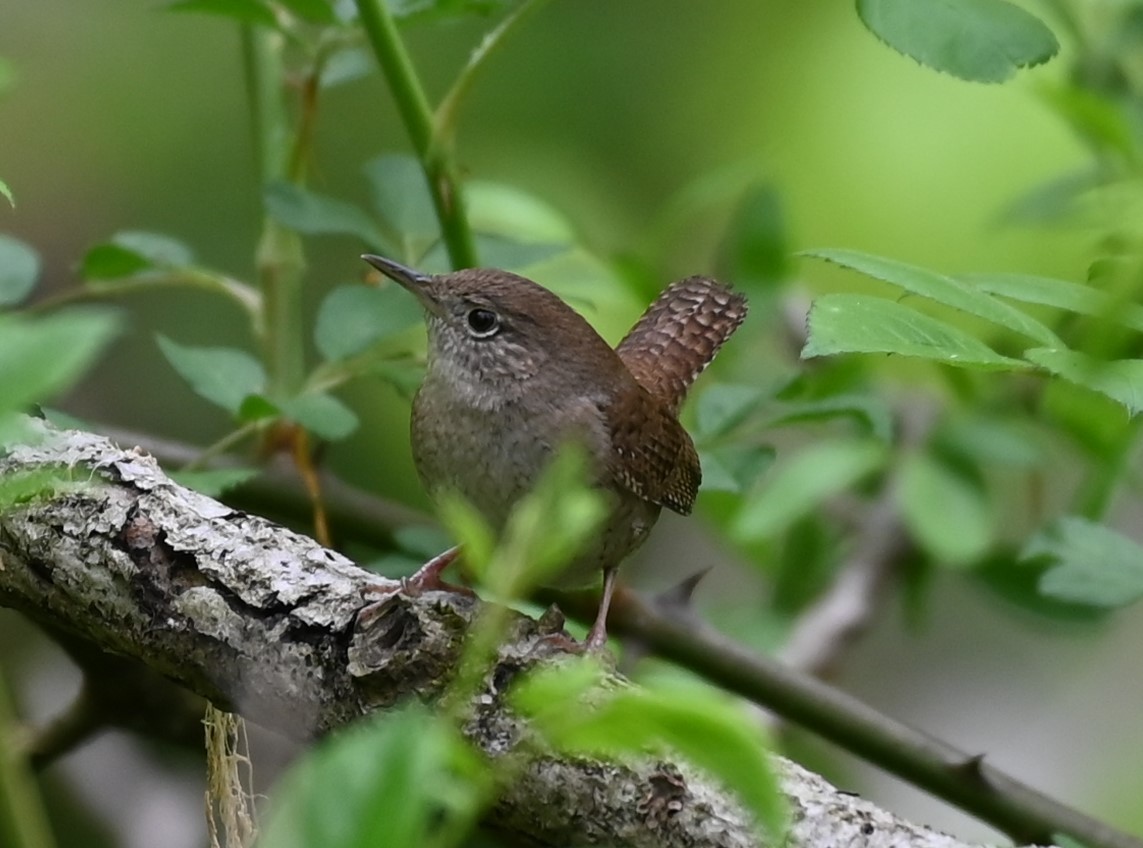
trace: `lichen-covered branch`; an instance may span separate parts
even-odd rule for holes
[[[76,639],[135,659],[191,690],[262,725],[305,740],[414,695],[430,704],[446,690],[480,601],[454,593],[395,594],[365,626],[356,620],[364,588],[383,580],[309,539],[174,484],[149,456],[87,433],[47,431],[40,445],[15,447],[0,463],[0,475],[53,466],[73,482],[0,514],[0,602]],[[617,846],[753,846],[758,844],[744,812],[730,795],[685,763],[660,761],[622,765],[547,751],[505,702],[507,685],[521,672],[559,658],[567,641],[551,638],[563,624],[554,614],[538,621],[515,615],[465,727],[470,740],[488,755],[518,757],[518,775],[489,812],[489,823],[535,845],[606,844]],[[901,821],[784,761],[779,764],[794,817],[790,845],[959,845],[953,839]]]

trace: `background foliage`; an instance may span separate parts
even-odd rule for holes
[[[387,497],[425,507],[408,458],[406,400],[419,375],[419,314],[400,290],[360,286],[365,247],[437,271],[474,250],[482,263],[524,269],[572,301],[614,342],[667,280],[695,272],[718,273],[751,295],[751,320],[686,412],[704,457],[706,535],[668,520],[626,574],[653,590],[718,561],[698,600],[714,621],[760,649],[778,648],[842,567],[872,503],[897,507],[913,552],[882,597],[873,632],[838,659],[837,681],[888,712],[999,760],[1026,779],[1137,830],[1136,678],[1117,663],[1137,635],[1143,585],[1131,529],[1138,512],[1134,467],[1143,372],[1139,340],[1137,235],[1140,74],[1132,57],[1143,10],[1136,2],[1004,3],[801,2],[649,3],[391,3],[432,103],[444,100],[435,148],[408,118],[417,103],[391,97],[356,29],[337,24],[351,3],[174,2],[172,11],[119,2],[87,6],[46,0],[3,7],[4,190],[18,205],[1,213],[0,303],[35,305],[0,316],[1,414],[58,394],[118,328],[116,341],[62,405],[81,418],[224,448],[287,448],[307,476],[316,464]],[[978,831],[794,733],[786,744],[832,778],[906,814],[977,837]],[[35,716],[68,690],[45,673],[47,649],[5,615],[5,661]],[[152,770],[154,757],[121,740],[58,767],[83,806],[109,806],[124,845],[133,827],[116,802],[98,800],[81,770],[117,757]],[[440,224],[418,158],[435,174],[465,184],[475,238]],[[530,13],[467,82],[453,86],[485,32],[526,8]],[[420,533],[399,536],[395,548],[354,553],[404,567],[441,543]],[[285,22],[284,108],[265,32]],[[979,52],[951,51],[941,32],[975,32]],[[217,490],[255,472],[251,469],[192,481]],[[446,730],[424,736],[453,768]],[[117,317],[69,299],[119,302]]]

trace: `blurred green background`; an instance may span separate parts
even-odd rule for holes
[[[654,256],[666,280],[708,271],[736,201],[749,186],[765,181],[782,197],[793,247],[852,247],[948,271],[1013,270],[1080,280],[1092,255],[1092,236],[1076,229],[1019,229],[1000,224],[1006,204],[1083,160],[1081,146],[1039,99],[1038,84],[1062,72],[1062,59],[1004,86],[969,85],[924,69],[875,42],[847,3],[727,0],[705,4],[672,0],[567,0],[549,3],[488,65],[462,115],[458,157],[466,176],[518,185],[564,212],[592,251],[609,260],[634,252]],[[17,197],[15,211],[0,205],[0,227],[36,246],[45,260],[47,292],[75,285],[75,266],[87,247],[124,228],[167,232],[192,245],[201,262],[249,278],[260,217],[237,30],[219,19],[164,13],[157,3],[134,0],[0,0],[0,54],[12,76],[0,99],[0,173]],[[1028,782],[1128,828],[1142,826],[1138,709],[1143,684],[1131,668],[1143,629],[1143,612],[1130,609],[1102,626],[1046,631],[953,576],[944,575],[921,629],[909,628],[895,609],[855,651],[838,682],[885,711],[992,760]],[[206,295],[177,291],[131,298],[129,330],[63,408],[83,417],[206,444],[225,432],[225,417],[196,398],[160,357],[153,338],[158,329],[185,343],[250,345],[241,316]],[[200,845],[203,838],[196,770],[163,770],[163,780],[140,779],[163,758],[123,737],[94,744],[50,770],[54,784],[108,821],[123,845]],[[376,76],[329,91],[322,108],[311,187],[326,194],[364,201],[361,164],[379,153],[408,149],[383,82]],[[423,506],[406,446],[407,404],[379,384],[349,393],[364,427],[329,450],[329,464],[354,483]],[[987,828],[819,744],[804,739],[801,752],[836,782],[912,818],[976,839],[996,839]],[[19,670],[25,713],[38,721],[64,704],[75,681],[9,612],[0,611],[3,662]],[[473,21],[412,28],[408,40],[432,94],[440,94],[488,24]],[[345,238],[307,239],[311,309],[331,286],[361,277],[360,246]],[[637,317],[641,296],[627,293],[628,314],[595,315],[613,336]],[[810,291],[834,288],[841,276],[808,264],[798,278]],[[640,572],[634,580],[655,589],[670,581]],[[644,564],[670,549],[666,541],[647,549]]]

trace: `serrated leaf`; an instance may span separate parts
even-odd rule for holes
[[[1126,360],[1102,361],[1077,351],[1038,348],[1024,352],[1028,360],[1069,381],[1105,395],[1121,404],[1133,415],[1143,410],[1143,360]]]
[[[338,360],[361,352],[380,341],[419,323],[422,319],[423,311],[416,298],[396,284],[390,284],[380,288],[362,285],[344,285],[333,289],[320,306],[315,325],[315,342],[318,350],[326,360]]]
[[[1039,578],[1039,591],[1055,599],[1106,608],[1125,606],[1143,596],[1143,547],[1123,534],[1080,517],[1070,516],[1059,519],[1032,539],[1021,553],[1023,560],[1047,560],[1052,564]]]
[[[920,453],[906,456],[900,468],[898,505],[905,523],[914,539],[939,563],[954,566],[970,564],[982,557],[991,544],[994,527],[993,516],[985,494],[980,488],[928,454]]]
[[[199,13],[230,18],[246,23],[266,26],[273,28],[277,27],[277,21],[271,9],[263,3],[256,0],[178,0],[164,7],[170,11]]]
[[[808,321],[808,340],[801,353],[803,359],[846,353],[881,353],[928,359],[951,365],[986,368],[1025,369],[1027,363],[998,354],[982,342],[958,328],[899,303],[876,297],[847,294],[831,294],[817,299],[812,305]]]
[[[369,161],[363,169],[371,187],[374,209],[383,222],[407,242],[421,242],[426,245],[438,238],[439,226],[428,183],[421,165],[415,158],[406,155],[386,154]]]
[[[732,523],[734,536],[739,540],[750,541],[773,537],[799,518],[818,507],[824,500],[848,488],[883,466],[887,455],[884,446],[874,441],[853,441],[822,442],[809,446],[781,464],[769,474],[766,485],[746,502]]]
[[[300,233],[312,235],[323,234],[339,234],[356,236],[372,248],[385,252],[389,249],[386,241],[369,215],[353,204],[313,192],[291,183],[277,182],[267,186],[263,195],[267,213],[281,224]]]
[[[1017,300],[1056,308],[1076,313],[1101,317],[1116,321],[1127,327],[1143,332],[1143,307],[1133,303],[1120,303],[1105,292],[1094,287],[1061,280],[1037,276],[1011,273],[980,273],[961,275],[961,278],[983,290],[993,294]]]
[[[97,354],[116,332],[119,323],[111,313],[75,310],[33,319],[14,315],[0,316],[0,411],[21,411],[29,404],[47,399],[68,388],[91,363]]]
[[[970,81],[1002,82],[1014,75],[1018,69],[1045,63],[1058,52],[1059,44],[1050,29],[1030,13],[1004,0],[857,0],[858,14],[867,28],[887,45],[929,67]]]
[[[0,306],[13,305],[22,301],[30,292],[39,278],[40,270],[40,260],[36,251],[23,242],[6,235],[0,234]]]
[[[220,347],[194,347],[182,345],[160,334],[157,341],[161,351],[177,373],[187,381],[196,394],[232,413],[237,413],[246,397],[264,392],[266,375],[262,365],[251,355],[239,349]]]
[[[856,251],[835,249],[810,250],[803,254],[836,264],[899,287],[909,292],[984,319],[1002,327],[1015,331],[1047,346],[1062,346],[1062,342],[1049,328],[1025,313],[957,279],[920,267]]]
[[[254,468],[229,468],[198,471],[169,471],[169,477],[179,484],[208,496],[218,498],[230,490],[258,476],[261,470]]]
[[[355,413],[337,398],[325,393],[306,393],[290,399],[278,405],[282,413],[319,437],[330,441],[339,440],[349,435],[358,427],[359,421]]]
[[[472,825],[485,800],[491,771],[484,767],[446,718],[418,708],[403,708],[329,736],[289,771],[276,788],[268,824],[257,844],[262,848],[363,848],[367,846],[404,846],[457,845]]]
[[[512,704],[531,719],[531,723],[558,749],[597,756],[645,758],[650,750],[674,751],[711,774],[735,792],[751,812],[766,845],[783,843],[787,824],[785,802],[770,764],[767,741],[759,724],[748,717],[734,701],[708,687],[691,681],[649,681],[645,687],[605,688],[598,664],[590,660],[553,667],[525,678],[512,692]]]

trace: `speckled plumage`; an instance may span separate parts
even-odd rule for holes
[[[713,281],[695,277],[672,285],[649,309],[615,351],[577,312],[539,284],[502,270],[472,269],[441,275],[422,275],[377,256],[365,259],[415,294],[425,307],[429,339],[427,377],[413,400],[412,445],[417,470],[431,494],[453,488],[475,505],[494,526],[501,527],[517,501],[530,489],[553,455],[568,440],[578,440],[594,460],[597,485],[612,496],[612,514],[590,547],[566,571],[560,585],[582,584],[611,571],[645,539],[663,506],[685,515],[691,511],[702,475],[693,442],[675,417],[687,389],[742,320],[746,312],[745,299]]]

